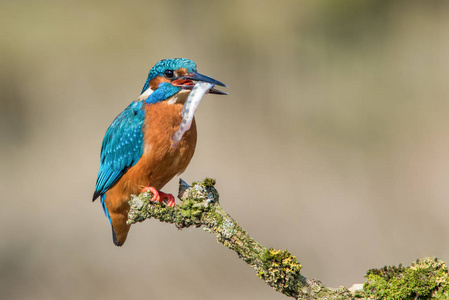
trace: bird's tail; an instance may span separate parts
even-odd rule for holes
[[[102,208],[104,213],[108,219],[111,225],[112,236],[114,245],[118,246],[122,246],[124,242],[124,240],[121,244],[117,239],[117,236],[114,230],[113,223],[112,225],[111,217],[105,203],[106,195],[104,194],[102,194],[100,200],[101,198],[101,202]]]

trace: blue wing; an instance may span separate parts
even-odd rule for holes
[[[121,177],[131,167],[138,162],[142,155],[143,151],[143,135],[142,128],[145,116],[142,107],[143,103],[139,101],[130,104],[122,113],[117,116],[108,129],[103,140],[101,151],[101,161],[94,194],[93,201],[101,195],[102,201],[107,190],[111,188]]]
[[[94,194],[93,200],[106,193],[121,177],[131,167],[141,158],[143,151],[143,135],[142,128],[145,117],[145,113],[142,107],[145,104],[153,104],[169,98],[181,90],[181,88],[166,82],[162,82],[159,86],[148,98],[143,101],[136,101],[131,103],[121,114],[117,116],[108,129],[103,140],[101,151],[101,162]],[[102,202],[104,202],[104,197],[102,197]]]

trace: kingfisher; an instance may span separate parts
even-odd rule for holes
[[[207,82],[211,84],[226,87],[223,83],[208,76],[198,73],[196,64],[191,59],[181,58],[159,60],[150,71],[138,99],[130,103],[113,121],[107,130],[102,143],[100,157],[101,161],[92,202],[100,197],[102,207],[111,225],[113,241],[116,246],[122,246],[126,240],[130,227],[126,222],[128,218],[129,206],[128,202],[132,195],[149,190],[153,195],[151,201],[162,202],[171,207],[175,205],[174,196],[160,191],[174,176],[181,173],[186,169],[194,154],[197,138],[196,124],[194,118],[189,129],[183,135],[179,142],[173,144],[172,136],[178,129],[182,120],[182,108],[189,94],[195,85],[195,81]],[[226,93],[212,87],[209,93],[222,95]]]

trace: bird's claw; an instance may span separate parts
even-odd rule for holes
[[[156,202],[160,203],[164,202],[167,206],[172,207],[176,206],[175,205],[175,199],[173,195],[172,194],[168,194],[157,190],[153,187],[149,187],[144,187],[141,192],[151,192],[153,195],[152,199],[149,200],[152,202]]]
[[[159,190],[158,192],[154,187],[148,186],[149,187],[144,187],[141,191],[141,193],[148,192],[152,193],[153,197],[149,200],[152,202],[157,202],[159,203],[163,201],[160,198]]]
[[[164,199],[164,203],[166,203],[166,205],[170,207],[174,207],[175,205],[175,199],[173,195],[171,194],[163,194],[167,197],[165,198]],[[166,202],[165,200],[166,198]]]

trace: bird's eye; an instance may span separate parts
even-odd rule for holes
[[[165,70],[164,74],[166,78],[173,78],[174,76],[174,71],[172,70],[167,69],[169,70]]]

